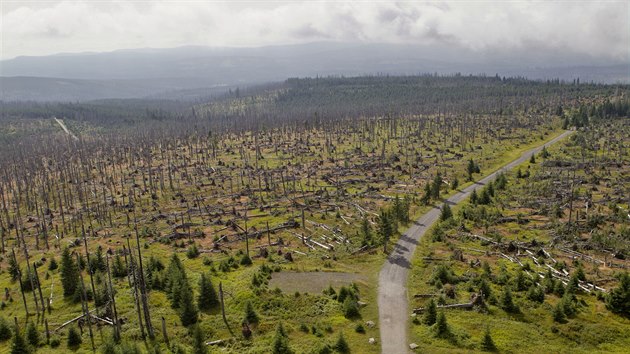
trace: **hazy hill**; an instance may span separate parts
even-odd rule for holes
[[[482,73],[504,76],[525,76],[535,79],[559,78],[570,81],[580,76],[581,80],[611,83],[629,81],[628,64],[609,62],[595,62],[592,58],[568,54],[516,52],[496,53],[478,52],[447,45],[421,46],[386,44],[313,43],[309,44],[247,48],[184,47],[165,49],[143,49],[96,53],[61,54],[38,57],[20,57],[0,62],[1,90],[0,99],[9,100],[69,101],[108,98],[123,98],[172,95],[176,97],[191,98],[207,95],[209,91],[196,89],[225,87],[283,80],[288,77],[310,76],[382,74],[453,73],[473,74]],[[178,94],[182,89],[186,93]]]

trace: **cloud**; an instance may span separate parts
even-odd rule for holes
[[[412,2],[319,2],[230,2],[176,1],[133,1],[69,1],[36,3],[3,1],[2,18],[2,58],[24,55],[45,55],[59,52],[104,51],[126,48],[151,47],[168,47],[186,45],[232,46],[254,46],[298,43],[321,40],[361,42],[461,45],[476,51],[521,50],[565,50],[602,59],[627,62],[629,58],[630,24],[628,2],[485,2],[481,1],[440,3]]]

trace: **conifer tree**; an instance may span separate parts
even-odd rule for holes
[[[62,254],[61,267],[61,278],[63,290],[64,297],[74,296],[77,290],[79,282],[79,270],[70,253],[69,249],[65,248]]]
[[[479,285],[479,289],[480,291],[483,295],[485,299],[487,299],[492,295],[492,291],[490,286],[486,280],[487,279],[482,279]]]
[[[440,190],[443,182],[442,177],[440,172],[438,172],[434,178],[432,183],[431,190],[431,197],[434,199],[439,199],[440,195]]]
[[[202,273],[199,283],[198,308],[206,312],[215,308],[219,305],[219,300],[215,289],[212,284],[210,276]]]
[[[195,325],[193,329],[193,353],[196,354],[206,354],[208,353],[208,349],[205,343],[202,332],[199,326],[200,325]]]
[[[430,299],[425,310],[425,312],[423,318],[423,323],[426,325],[430,326],[436,323],[437,317],[437,307],[435,301],[432,299]]]
[[[168,296],[171,301],[171,306],[176,309],[180,307],[182,294],[185,290],[189,290],[190,288],[185,270],[177,254],[173,254],[173,255],[166,271],[165,288]]]
[[[619,278],[619,285],[611,291],[607,297],[606,302],[606,307],[611,311],[617,313],[626,317],[630,317],[630,274],[626,273],[622,273]]]
[[[333,346],[336,351],[343,354],[350,353],[350,349],[349,345],[345,339],[345,338],[341,332],[340,332],[339,336],[334,346]]]
[[[38,347],[40,342],[40,335],[37,329],[37,328],[33,322],[29,322],[28,326],[27,327],[26,336],[29,344],[34,347]]]
[[[14,281],[18,280],[18,278],[20,274],[20,268],[15,258],[13,257],[9,257],[8,264],[9,262],[9,270],[8,270],[11,277],[11,280]]]
[[[518,312],[518,307],[514,304],[511,292],[508,286],[505,286],[504,289],[501,299],[501,306],[503,310],[509,313],[514,313]]]
[[[272,347],[272,354],[294,354],[293,350],[289,347],[288,338],[283,326],[281,322],[277,327]]]
[[[359,317],[360,313],[358,302],[351,296],[347,296],[343,303],[343,308],[344,316],[349,319],[351,319]]]
[[[443,311],[438,314],[434,328],[436,336],[442,338],[448,337],[450,335],[450,331],[448,325],[444,312]]]
[[[192,290],[186,283],[182,283],[182,286],[178,289],[180,290],[179,301],[179,313],[181,322],[185,326],[189,326],[198,322],[198,310],[195,304],[194,305]]]
[[[378,232],[381,238],[384,248],[385,253],[387,249],[387,244],[394,233],[394,229],[391,217],[387,211],[381,209],[381,213],[378,219]]]
[[[453,215],[452,211],[450,207],[447,203],[444,203],[441,210],[440,221],[445,221],[453,217]]]
[[[6,341],[7,340],[11,338],[12,334],[12,332],[10,326],[8,322],[4,317],[0,317],[0,342]]]
[[[244,313],[244,317],[243,322],[247,323],[248,324],[256,324],[259,322],[259,318],[253,307],[253,306],[249,300],[246,304]]]
[[[553,312],[553,320],[556,322],[560,323],[564,323],[566,320],[566,316],[563,309],[562,303],[559,303],[554,307]]]
[[[106,265],[105,260],[103,254],[103,250],[101,246],[100,245],[97,249],[96,254],[90,258],[89,264],[90,268],[90,272],[93,274],[97,272],[98,271],[105,272],[106,270]]]
[[[422,196],[421,199],[421,203],[424,205],[428,205],[431,199],[432,192],[431,191],[431,184],[427,183],[424,187],[424,191]]]
[[[124,264],[122,258],[119,253],[115,255],[114,260],[112,268],[112,275],[117,278],[121,278],[127,276],[127,269]]]
[[[490,331],[488,327],[487,326],[481,343],[481,349],[485,351],[494,351],[496,350],[496,346],[491,336]]]
[[[69,328],[68,332],[67,343],[67,347],[73,349],[77,348],[81,345],[82,341],[81,335],[74,326]]]
[[[472,189],[474,190],[471,192],[469,200],[470,204],[475,205],[478,203],[478,195],[476,191],[476,189]]]
[[[20,332],[18,328],[15,329],[15,335],[14,333],[13,340],[11,350],[11,354],[29,354],[31,353],[31,349],[29,348],[28,344],[21,333]]]
[[[361,224],[361,228],[362,244],[364,246],[368,246],[372,244],[372,231],[371,226],[367,217],[363,217]]]

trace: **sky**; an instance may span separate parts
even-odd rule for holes
[[[1,59],[9,59],[18,56],[36,56],[67,52],[98,52],[136,48],[164,48],[191,45],[240,47],[291,44],[327,41],[373,43],[399,43],[428,45],[436,43],[463,47],[477,51],[516,50],[566,50],[606,61],[628,63],[630,56],[630,7],[628,1],[466,1],[436,2],[406,1],[189,1],[101,1],[95,0],[73,1],[22,1],[0,0]]]

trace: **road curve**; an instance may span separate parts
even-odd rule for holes
[[[401,354],[410,352],[407,339],[409,313],[408,306],[408,298],[406,285],[412,257],[419,240],[425,233],[439,218],[441,203],[423,215],[400,237],[383,266],[379,275],[378,298],[380,338],[382,353],[387,354]],[[467,198],[472,191],[492,180],[502,171],[510,170],[528,160],[532,154],[538,153],[546,145],[551,145],[573,133],[573,131],[566,131],[560,135],[540,146],[526,151],[517,159],[505,165],[501,168],[457,193],[445,201],[451,205],[456,204]]]

